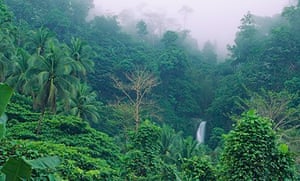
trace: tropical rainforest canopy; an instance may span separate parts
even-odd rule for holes
[[[117,16],[97,16],[88,20],[89,11],[93,6],[93,0],[0,0],[0,106],[1,110],[5,110],[0,119],[0,180],[126,180],[299,180],[300,174],[300,1],[297,6],[286,7],[280,15],[271,18],[261,17],[248,13],[243,16],[233,45],[227,46],[230,54],[225,61],[218,61],[218,56],[212,43],[207,42],[202,49],[197,48],[188,30],[178,31],[167,30],[160,35],[153,32],[143,19],[137,22],[134,32],[127,33],[119,23]],[[205,140],[204,144],[198,144],[195,138],[196,131],[201,120],[207,121]],[[14,92],[7,106],[7,100],[10,96],[10,87]]]

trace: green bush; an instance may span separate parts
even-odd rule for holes
[[[117,171],[112,168],[106,161],[100,158],[94,158],[90,156],[87,152],[88,148],[80,147],[73,147],[62,144],[53,143],[45,141],[40,141],[18,140],[14,141],[6,140],[2,140],[1,143],[2,146],[0,150],[1,157],[0,162],[1,166],[8,158],[15,157],[23,157],[27,159],[36,159],[41,157],[50,156],[58,156],[62,162],[57,169],[57,172],[62,178],[70,180],[106,180],[117,176]]]
[[[225,145],[223,154],[221,160],[221,165],[222,171],[220,176],[221,180],[283,180],[287,179],[294,180],[294,162],[288,150],[288,146],[284,146],[285,149],[282,149],[283,146],[278,146],[276,134],[272,129],[272,125],[270,119],[259,117],[254,110],[243,114],[242,119],[239,119],[235,127],[225,138]]]
[[[21,141],[10,141],[6,140],[6,142],[1,149],[5,159],[11,156],[23,156],[29,159],[34,159],[42,156],[55,155],[61,157],[62,163],[57,172],[62,176],[60,177],[71,180],[110,180],[113,178],[118,178],[118,170],[121,163],[120,158],[120,149],[113,143],[113,139],[101,132],[95,130],[89,126],[87,122],[79,118],[70,116],[61,116],[45,115],[45,116],[40,134],[35,134],[35,129],[38,123],[36,120],[21,122],[17,120],[11,120],[8,122],[15,122],[18,124],[10,124],[8,131],[8,137]]]
[[[158,180],[161,176],[161,170],[163,166],[161,158],[159,156],[159,148],[160,128],[152,123],[148,119],[140,125],[139,129],[130,133],[130,141],[129,139],[130,144],[129,151],[125,154],[124,159],[124,170],[122,170],[124,177],[130,180]]]
[[[199,180],[212,181],[216,180],[216,175],[209,160],[205,157],[194,156],[191,158],[185,158],[183,164],[182,163],[183,177],[184,179],[182,180]]]

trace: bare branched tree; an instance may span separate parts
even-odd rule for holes
[[[255,93],[251,93],[250,99],[240,99],[240,102],[238,104],[242,109],[246,110],[251,109],[255,109],[261,116],[270,118],[273,122],[273,130],[280,130],[278,129],[285,130],[299,128],[300,126],[300,122],[299,117],[300,113],[299,106],[290,106],[296,95],[292,95],[287,92],[288,91],[276,92],[262,90],[261,94]]]
[[[112,76],[112,80],[114,81],[114,86],[124,94],[128,100],[130,104],[134,107],[134,111],[133,115],[135,122],[136,130],[139,126],[140,122],[140,116],[143,108],[152,103],[147,101],[146,96],[151,92],[152,88],[153,88],[159,84],[159,82],[157,78],[156,78],[154,74],[144,68],[140,68],[138,67],[133,71],[125,74],[125,76],[126,80],[121,80],[121,79],[114,76]]]

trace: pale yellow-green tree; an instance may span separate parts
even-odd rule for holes
[[[156,78],[154,74],[144,68],[136,68],[134,71],[126,73],[123,80],[112,75],[112,79],[114,83],[114,86],[124,94],[127,99],[128,103],[134,108],[133,115],[134,120],[136,129],[138,129],[141,119],[141,114],[142,110],[150,104],[152,103],[147,98],[147,97],[151,92],[152,89],[159,84],[159,82],[157,78]]]

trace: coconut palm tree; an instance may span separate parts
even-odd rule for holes
[[[14,90],[20,93],[25,94],[24,90],[24,86],[28,80],[26,77],[26,71],[30,68],[28,62],[30,55],[28,52],[23,49],[19,48],[20,49],[17,49],[15,54],[12,60],[13,60],[11,64],[11,68],[8,74],[8,76],[6,82],[8,84],[12,87],[14,88]]]
[[[92,51],[91,47],[82,42],[80,39],[76,38],[72,38],[71,40],[70,49],[70,56],[80,65],[79,70],[79,78],[81,75],[84,79],[85,78],[87,73],[89,72],[93,72],[94,70],[94,63],[92,59],[95,55],[95,52]]]
[[[37,31],[32,31],[30,32],[31,36],[30,41],[26,44],[25,45],[26,48],[30,50],[31,53],[35,53],[39,56],[40,56],[44,55],[47,44],[48,41],[54,38],[53,34],[46,28],[42,27],[36,30]]]
[[[91,89],[87,84],[79,84],[77,87],[75,92],[71,95],[70,100],[70,107],[68,111],[69,114],[79,117],[85,120],[91,121],[95,123],[99,122],[100,116],[99,111],[101,107],[101,102],[97,101],[96,96],[97,98],[96,92]]]
[[[0,82],[2,82],[6,80],[8,72],[10,69],[11,61],[11,57],[13,56],[15,49],[12,38],[11,38],[7,32],[4,32],[0,30]]]
[[[34,102],[34,108],[39,108],[42,114],[41,114],[36,130],[37,134],[41,131],[41,127],[45,111],[49,111],[56,114],[57,101],[60,100],[66,104],[68,104],[68,97],[75,87],[79,82],[79,81],[71,72],[75,70],[77,66],[75,61],[70,57],[68,56],[69,54],[67,46],[59,43],[57,39],[51,39],[47,41],[42,54],[40,50],[34,53],[28,61],[31,68],[26,72],[26,77],[31,77],[30,81],[27,82],[25,86],[31,94]]]
[[[43,112],[45,108],[49,108],[50,111],[56,113],[56,102],[58,98],[67,100],[66,99],[69,94],[78,82],[78,79],[71,74],[70,74],[77,66],[73,59],[68,56],[68,51],[65,45],[61,45],[57,40],[52,39],[46,43],[45,51],[43,56],[38,52],[29,59],[29,63],[31,68],[28,72],[27,70],[27,75],[32,77],[30,82],[35,82],[39,89],[37,97],[38,104],[40,108]]]

